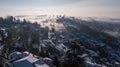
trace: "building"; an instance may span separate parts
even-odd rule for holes
[[[34,55],[28,52],[22,52],[24,53],[18,52],[14,52],[9,55],[10,60],[9,60],[5,63],[5,67],[48,67],[50,66],[46,64],[43,59],[38,59],[33,56]]]

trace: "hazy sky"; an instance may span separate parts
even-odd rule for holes
[[[13,15],[34,15],[47,14],[51,15],[56,14],[62,14],[62,15],[64,14],[74,16],[91,17],[119,17],[120,19],[120,0],[0,0],[0,16]]]

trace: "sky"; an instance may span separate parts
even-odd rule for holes
[[[64,15],[64,14],[69,16],[86,17],[111,17],[120,18],[120,0],[0,0],[0,16],[4,16],[11,15],[15,16],[16,15],[44,15],[42,14],[51,15]]]

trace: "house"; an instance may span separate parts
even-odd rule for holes
[[[14,52],[9,55],[10,60],[7,61],[5,65],[7,67],[49,67],[49,65],[48,65],[43,61],[45,60],[35,58],[32,54],[29,54],[29,52],[22,52],[24,53],[18,52]]]

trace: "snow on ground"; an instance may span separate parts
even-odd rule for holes
[[[56,49],[61,50],[67,51],[68,48],[62,43],[57,45],[56,44]]]
[[[94,63],[87,61],[86,63],[86,67],[107,67],[103,65],[101,65]]]

